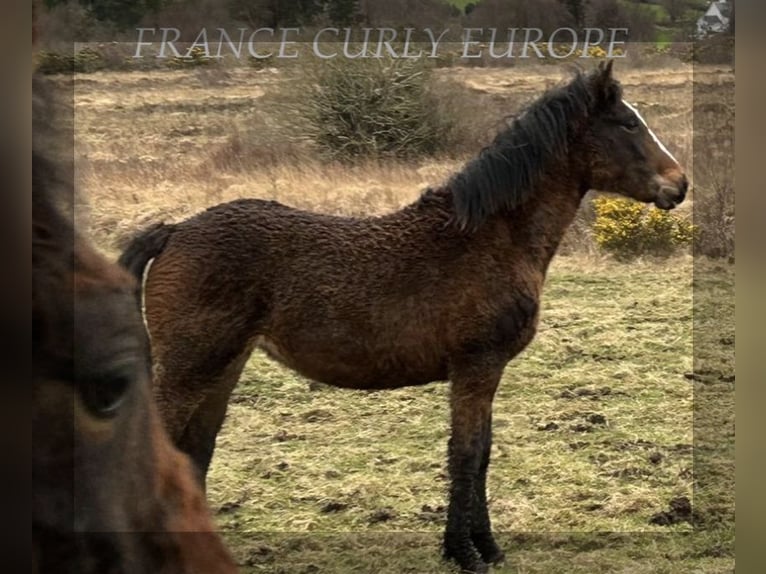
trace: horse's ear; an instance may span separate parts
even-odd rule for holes
[[[615,103],[619,95],[619,90],[618,85],[612,74],[614,60],[609,60],[600,62],[593,78],[594,82],[594,88],[597,100],[600,105],[610,105]]]
[[[605,62],[601,61],[599,65],[599,70],[601,73],[604,80],[612,80],[613,78],[612,73],[614,60],[612,59]]]

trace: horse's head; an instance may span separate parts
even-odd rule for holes
[[[148,340],[135,299],[135,282],[131,275],[101,256],[77,234],[63,205],[71,210],[74,197],[70,176],[49,151],[33,149],[32,216],[33,431],[34,445],[32,456],[33,512],[32,523],[34,571],[40,574],[47,572],[160,572],[171,573],[192,572],[231,573],[237,569],[215,532],[188,458],[175,450],[165,432],[151,396]],[[47,103],[40,97],[33,102],[35,121],[44,119]]]
[[[36,435],[34,457],[35,503],[35,522],[43,530],[78,533],[121,531],[139,528],[144,517],[130,514],[143,494],[135,490],[137,485],[151,486],[153,466],[150,437],[154,432],[147,412],[149,372],[147,345],[129,291],[131,278],[111,266],[72,234],[60,235],[68,230],[63,223],[41,221],[45,215],[35,208],[33,227],[33,317],[35,370],[33,424]]]
[[[43,227],[35,208],[33,256],[33,356],[35,371],[33,390],[33,535],[35,572],[71,571],[90,572],[234,572],[235,566],[214,530],[201,492],[187,457],[175,450],[164,431],[151,396],[148,343],[134,297],[133,277],[107,261],[74,235],[61,236],[54,227]]]
[[[653,203],[661,209],[671,209],[684,200],[688,187],[688,180],[681,166],[648,126],[635,107],[623,100],[621,87],[612,75],[612,60],[602,65],[588,77],[593,103],[584,142],[589,160],[589,187],[596,190],[616,193],[647,203]]]

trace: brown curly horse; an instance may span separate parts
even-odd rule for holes
[[[188,457],[176,450],[167,436],[151,395],[149,346],[140,314],[134,305],[135,279],[123,269],[105,259],[77,234],[72,223],[73,190],[71,164],[40,146],[49,123],[52,96],[38,77],[33,84],[34,127],[32,200],[33,396],[32,508],[33,573],[230,574],[237,568],[213,528],[203,495]]]
[[[684,199],[688,184],[682,169],[632,107],[624,102],[610,62],[542,95],[496,137],[495,141],[440,188],[428,190],[414,203],[383,217],[343,218],[304,212],[273,202],[249,199],[219,205],[176,225],[155,225],[132,239],[119,261],[138,278],[151,260],[144,287],[145,314],[156,364],[156,395],[165,423],[176,444],[193,458],[204,480],[230,395],[252,350],[257,346],[304,376],[338,387],[377,390],[451,380],[451,435],[448,452],[451,483],[443,553],[467,571],[480,572],[504,558],[491,533],[485,490],[490,453],[492,400],[505,365],[533,339],[538,319],[539,301],[547,268],[585,193],[591,189],[610,191],[669,210]]]

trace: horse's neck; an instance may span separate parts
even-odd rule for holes
[[[544,274],[570,225],[576,216],[582,196],[581,192],[569,182],[564,183],[553,179],[543,179],[527,200],[511,212],[502,216],[498,224],[507,226],[510,241],[508,247],[513,256],[522,258]]]
[[[471,246],[484,256],[491,250],[498,261],[525,262],[528,266],[539,270],[543,276],[563,237],[576,215],[583,194],[569,177],[548,177],[542,179],[526,201],[508,213],[498,213],[482,224],[478,230],[469,236],[455,229],[452,233],[444,233],[447,246],[456,241],[465,246]],[[398,221],[402,218],[426,218],[429,222],[428,226],[435,225],[444,231],[454,217],[452,201],[449,190],[440,189],[428,192],[415,203],[392,215]],[[442,243],[438,249],[448,248]]]

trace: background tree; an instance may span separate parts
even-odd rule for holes
[[[442,0],[361,0],[359,4],[359,12],[366,26],[379,27],[389,26],[397,28],[412,27],[418,29],[426,27],[438,27],[447,26],[447,22],[461,16],[462,12],[453,5]]]
[[[252,26],[266,26],[274,28],[289,26],[299,26],[308,24],[324,10],[325,1],[319,0],[232,0],[229,6],[229,12],[233,18],[247,23]]]
[[[358,0],[327,0],[326,9],[328,17],[333,24],[339,26],[348,26],[354,22],[358,14]]]
[[[654,41],[656,33],[654,17],[651,11],[641,4],[624,4],[616,0],[590,0],[586,14],[586,22],[588,26],[602,29],[617,28],[628,28],[628,41],[634,42],[649,41]]]
[[[472,27],[495,28],[500,32],[505,28],[536,28],[541,29],[546,37],[558,28],[572,26],[573,19],[564,3],[560,0],[481,0],[468,18]]]
[[[682,19],[686,8],[686,0],[662,0],[662,5],[666,10],[668,14],[669,19],[672,24],[675,24],[678,20]]]
[[[586,8],[587,0],[560,0],[563,5],[565,5],[571,16],[576,27],[582,27],[585,21]]]
[[[79,0],[80,4],[86,7],[87,13],[100,21],[114,23],[118,29],[125,29],[136,25],[147,13],[157,13],[174,0]],[[44,0],[47,7],[51,8],[61,4],[67,4],[69,0]]]

